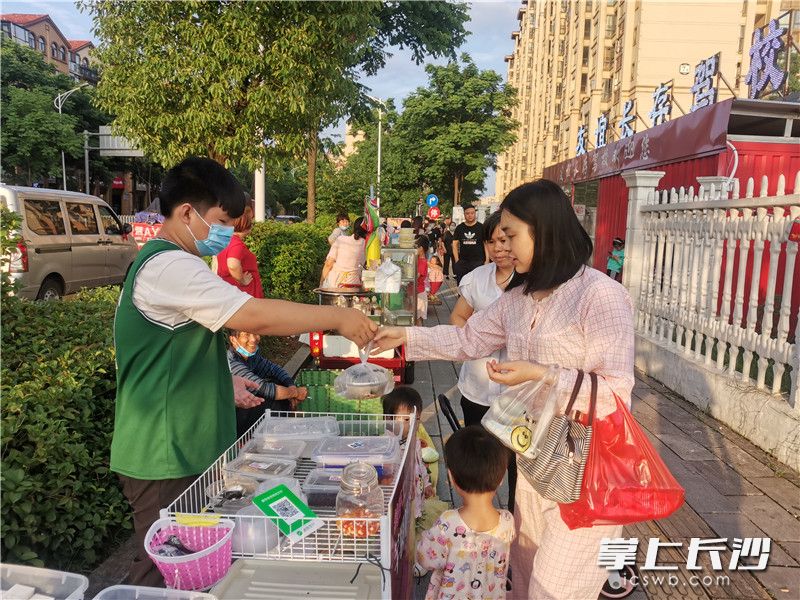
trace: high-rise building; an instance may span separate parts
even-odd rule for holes
[[[672,118],[691,110],[696,65],[719,54],[718,62],[721,78],[717,98],[747,97],[748,87],[744,80],[750,64],[749,51],[754,30],[767,25],[770,20],[787,11],[800,9],[800,0],[696,0],[688,3],[675,0],[523,0],[517,15],[520,27],[511,33],[514,51],[504,58],[508,64],[508,82],[518,90],[519,102],[512,115],[519,122],[518,139],[498,160],[496,195],[501,198],[516,185],[540,177],[545,167],[577,155],[579,132],[584,126],[586,151],[598,146],[597,131],[605,126],[606,141],[620,139],[620,123],[628,101],[628,114],[639,115],[631,125],[638,132],[653,125],[654,91],[663,84],[671,86]]]

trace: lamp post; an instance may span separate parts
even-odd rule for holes
[[[62,113],[62,107],[67,98],[72,94],[88,84],[86,81],[78,86],[66,92],[57,95],[54,101],[54,105],[57,109],[60,116]],[[65,155],[62,149],[61,154],[62,170],[63,188],[66,192],[67,188],[65,165]]]
[[[382,147],[382,112],[381,107],[386,108],[385,104],[381,99],[371,96],[366,96],[371,100],[375,102],[379,105],[378,110],[378,144],[377,167],[376,198],[378,209],[380,209],[380,200],[381,188],[380,184],[381,180],[381,169]]]

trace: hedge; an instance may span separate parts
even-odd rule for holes
[[[96,564],[117,541],[129,536],[130,510],[115,476],[108,468],[110,444],[113,430],[115,372],[112,327],[118,288],[102,288],[80,293],[75,299],[61,302],[29,302],[7,297],[2,299],[2,451],[2,518],[4,561],[35,564],[71,570],[83,570]]]

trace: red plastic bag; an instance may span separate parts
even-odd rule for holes
[[[560,504],[561,517],[570,529],[600,525],[626,524],[668,517],[684,503],[684,490],[675,479],[624,403],[615,395],[617,410],[606,418],[595,420],[586,468],[579,501],[567,504]]]

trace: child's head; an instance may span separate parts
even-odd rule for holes
[[[382,397],[383,413],[391,415],[410,415],[416,409],[418,418],[422,411],[422,399],[419,393],[413,388],[406,386],[399,386]],[[410,426],[410,421],[405,421],[402,438],[407,439]]]
[[[431,265],[436,265],[434,266],[442,267],[443,266],[441,261],[439,257],[435,255],[431,257],[430,261],[429,261]]]
[[[427,237],[421,235],[416,237],[416,245],[419,256],[425,256],[429,248],[429,241]]]
[[[624,247],[625,243],[623,239],[618,237],[615,237],[612,243],[614,248],[617,249],[621,249]]]
[[[501,483],[507,468],[509,459],[508,450],[491,434],[480,425],[472,425],[456,431],[447,441],[444,449],[446,463],[452,480],[460,493],[471,494],[494,493]]]

